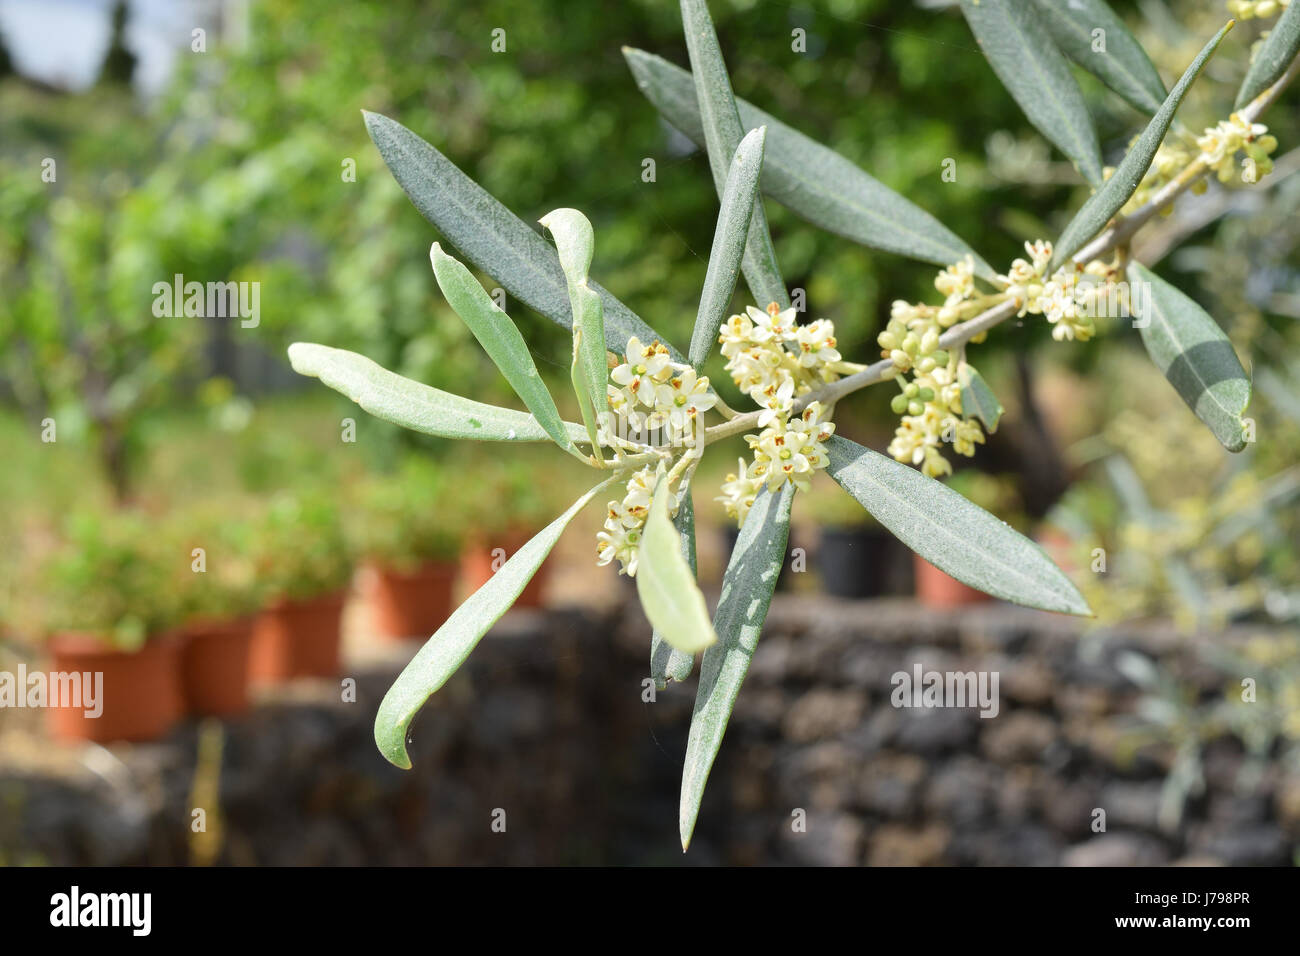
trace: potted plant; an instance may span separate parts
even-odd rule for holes
[[[171,563],[182,559],[169,553],[146,518],[131,512],[81,513],[70,519],[63,542],[39,568],[37,603],[54,673],[64,676],[71,699],[48,700],[49,730],[59,738],[100,742],[153,740],[164,736],[183,714],[178,662],[178,643],[172,630],[176,611],[167,581]]]
[[[817,569],[825,592],[836,597],[859,598],[879,596],[898,589],[899,570],[907,568],[904,556],[893,544],[895,539],[872,518],[858,502],[838,487],[817,482],[809,496],[809,505],[820,528],[816,558]]]
[[[341,617],[352,564],[338,507],[325,495],[311,490],[284,493],[273,499],[261,519],[254,551],[256,572],[269,601],[255,619],[250,678],[254,683],[265,684],[299,677],[332,676],[338,672],[341,640]]]
[[[477,492],[471,495],[465,513],[468,525],[473,531],[462,557],[463,583],[468,594],[476,591],[539,530],[548,523],[553,514],[549,491],[536,481],[536,471],[525,462],[505,461],[483,457],[473,467]],[[544,604],[544,593],[550,571],[544,563],[525,587],[515,606],[540,607]]]
[[[202,716],[236,716],[248,708],[248,689],[254,618],[262,597],[252,550],[252,524],[247,518],[229,517],[229,508],[218,511],[188,511],[174,518],[170,535],[176,554],[182,557],[174,577],[179,606],[180,660],[182,688],[187,712]]]
[[[362,563],[359,581],[374,633],[385,638],[426,638],[442,625],[452,611],[463,532],[457,511],[440,507],[447,491],[443,468],[425,459],[409,458],[392,474],[369,477],[360,490],[356,507],[350,509],[347,527],[351,548]]]

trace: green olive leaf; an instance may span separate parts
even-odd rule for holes
[[[1102,229],[1133,195],[1150,166],[1184,96],[1234,22],[1230,20],[1201,50],[1110,177],[1080,208],[1055,245],[1048,269],[1049,273],[1066,260]]]
[[[961,10],[993,70],[1033,125],[1073,161],[1086,180],[1095,186],[1102,184],[1102,166],[1096,133],[1081,92],[1064,57],[1048,32],[1037,10],[1028,0],[961,0]]]
[[[1244,450],[1246,426],[1242,416],[1252,397],[1250,382],[1229,340],[1215,321],[1190,298],[1143,266],[1135,262],[1127,270],[1149,293],[1135,296],[1136,326],[1153,361],[1191,409],[1210,429],[1227,450],[1237,452]]]
[[[289,362],[298,374],[318,378],[326,385],[344,395],[374,417],[420,433],[441,437],[485,441],[544,441],[550,437],[537,420],[528,413],[477,402],[412,380],[385,369],[370,359],[353,352],[312,343],[292,343],[288,349]],[[568,439],[575,443],[587,440],[583,426],[565,422]]]
[[[640,543],[635,579],[638,595],[650,623],[672,647],[686,654],[698,653],[716,642],[717,637],[709,617],[705,601],[682,549],[681,536],[669,517],[668,502],[670,495],[666,479],[661,476],[654,492]]]
[[[866,508],[871,515],[912,550],[950,576],[978,590],[1015,603],[1038,609],[1090,616],[1090,607],[1074,585],[1034,542],[945,485],[908,466],[841,437],[833,436],[826,444],[830,461],[827,473]]]
[[[547,386],[539,374],[526,342],[515,324],[483,288],[464,265],[444,252],[436,241],[431,247],[430,258],[438,284],[451,307],[461,318],[518,395],[528,407],[546,432],[562,448],[573,451],[573,445]]]
[[[1047,29],[1062,51],[1076,64],[1094,75],[1135,108],[1147,114],[1154,114],[1166,97],[1166,90],[1154,66],[1138,41],[1103,0],[1034,0]]]
[[[694,74],[697,99],[710,164],[719,199],[724,196],[728,167],[741,142],[744,131],[712,20],[704,0],[681,0],[680,6],[687,47]],[[761,308],[774,301],[784,309],[791,303],[779,269],[762,201],[753,201],[750,225],[742,266],[750,291]]]
[[[613,479],[608,479],[588,491],[567,510],[511,556],[499,570],[458,608],[408,663],[384,697],[377,712],[374,729],[375,741],[384,757],[398,767],[409,769],[411,764],[406,745],[410,724],[431,695],[445,684],[467,658],[479,641],[518,598],[574,516]]]
[[[1236,97],[1234,109],[1241,109],[1279,79],[1295,59],[1300,49],[1300,4],[1292,2],[1284,10],[1255,53]]]
[[[778,495],[766,489],[760,492],[747,515],[724,574],[721,596],[713,622],[720,641],[704,652],[684,763],[679,810],[679,830],[683,851],[689,846],[697,821],[705,787],[762,630],[786,554],[794,486],[787,482]]]

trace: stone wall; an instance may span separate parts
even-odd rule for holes
[[[370,728],[377,702],[413,648],[384,648],[349,663],[359,700],[345,704],[335,682],[304,683],[262,700],[248,717],[224,724],[219,813],[207,818],[218,862],[236,864],[969,864],[1158,864],[1188,860],[1252,865],[1290,863],[1300,842],[1300,776],[1273,761],[1251,774],[1236,741],[1209,742],[1204,751],[1205,792],[1190,798],[1180,821],[1161,820],[1162,784],[1176,752],[1169,741],[1145,732],[1133,712],[1139,693],[1115,664],[1126,649],[1160,656],[1168,670],[1208,694],[1222,690],[1223,678],[1208,671],[1180,638],[1156,628],[1108,638],[1082,636],[1075,620],[993,604],[952,612],[926,611],[904,601],[842,602],[778,595],[712,777],[691,851],[682,857],[676,831],[679,778],[695,678],[643,702],[649,632],[637,609],[606,615],[577,610],[509,613],[417,720],[411,733],[412,772],[389,767],[375,751]],[[198,728],[190,724],[160,744],[99,748],[54,747],[31,728],[9,728],[0,744],[0,863],[185,864],[197,848],[190,827]],[[983,720],[972,710],[895,708],[890,676],[918,665],[929,671],[998,671],[1001,712]],[[1106,833],[1090,830],[1095,808],[1106,810]],[[492,830],[496,809],[505,810],[505,833]]]

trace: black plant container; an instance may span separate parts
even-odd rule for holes
[[[902,571],[900,559],[905,558],[892,535],[881,527],[822,528],[816,562],[824,590],[830,595],[847,598],[864,598],[902,592],[908,584],[900,579]]]

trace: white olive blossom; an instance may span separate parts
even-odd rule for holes
[[[754,458],[748,465],[741,459],[738,471],[727,476],[720,498],[728,515],[742,524],[757,494],[765,487],[777,492],[787,481],[806,491],[813,473],[829,464],[823,442],[833,433],[834,425],[825,419],[830,410],[814,401],[796,417],[793,413],[796,400],[820,385],[838,379],[841,358],[832,321],[821,318],[799,326],[795,309],[780,310],[774,303],[764,311],[750,306],[744,315],[732,315],[720,329],[719,340],[733,381],[762,409],[757,421],[760,433],[745,436]]]

